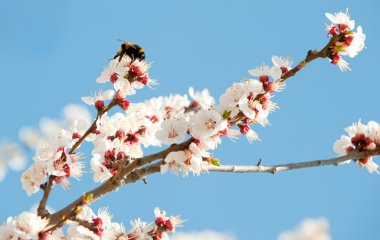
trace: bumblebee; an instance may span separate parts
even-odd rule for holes
[[[125,55],[129,56],[132,60],[133,61],[137,59],[141,60],[145,60],[145,54],[144,49],[140,46],[136,44],[134,44],[130,42],[122,42],[124,43],[120,46],[119,50],[113,59],[117,59],[118,58],[119,63],[124,55]]]

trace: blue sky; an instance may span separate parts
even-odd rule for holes
[[[328,40],[324,30],[325,12],[345,11],[348,6],[351,15],[367,34],[366,49],[354,59],[348,59],[353,71],[344,73],[324,59],[313,62],[288,82],[285,90],[274,98],[281,108],[270,117],[271,126],[264,128],[256,127],[262,141],[251,145],[243,138],[236,144],[226,139],[215,153],[222,163],[255,164],[261,157],[266,165],[335,157],[332,146],[347,126],[361,118],[365,123],[370,120],[380,121],[378,109],[380,102],[378,96],[379,82],[376,76],[380,37],[379,26],[378,1],[197,1],[72,1],[62,0],[26,1],[15,0],[0,2],[0,28],[1,112],[0,138],[17,139],[18,129],[25,125],[36,126],[42,116],[59,117],[61,109],[68,103],[80,103],[80,97],[87,96],[101,87],[94,81],[108,60],[114,55],[122,39],[137,43],[145,48],[147,59],[154,62],[150,75],[161,83],[155,90],[145,89],[129,100],[136,102],[150,97],[175,93],[186,93],[189,86],[199,89],[208,88],[216,98],[232,84],[248,76],[247,70],[264,63],[269,63],[272,55],[292,56],[296,61],[303,59],[308,50],[323,47]],[[232,232],[240,239],[275,239],[280,231],[292,228],[304,218],[323,216],[330,220],[332,239],[378,239],[377,229],[379,220],[380,178],[353,164],[347,166],[297,170],[276,175],[212,173],[196,177],[182,178],[171,174],[150,176],[146,186],[142,182],[127,186],[95,203],[94,208],[108,205],[116,221],[128,222],[139,216],[148,221],[153,220],[153,208],[158,206],[175,215],[179,214],[187,220],[184,231],[207,229]],[[5,221],[7,216],[16,215],[39,201],[40,194],[27,198],[19,180],[20,173],[10,173],[0,185],[1,199],[0,221]],[[48,204],[55,209],[60,208],[94,185],[88,176],[68,191],[56,187]]]

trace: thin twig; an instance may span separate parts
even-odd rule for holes
[[[238,165],[232,165],[210,166],[208,167],[208,171],[221,172],[226,172],[245,173],[250,172],[267,173],[271,173],[273,174],[281,171],[285,171],[297,169],[315,167],[331,165],[336,165],[351,159],[353,160],[362,158],[372,156],[380,155],[380,148],[378,148],[373,150],[364,152],[353,152],[348,155],[343,156],[329,159],[325,160],[317,160],[305,162],[294,163],[278,165],[271,166],[267,166],[259,165],[261,166],[253,165],[246,166]]]
[[[336,43],[337,39],[341,37],[341,35],[339,35],[332,38],[331,38],[327,45],[320,51],[314,50],[309,50],[305,58],[305,59],[300,62],[293,68],[287,72],[283,74],[280,80],[278,81],[283,82],[292,77],[299,71],[303,68],[310,62],[318,58],[324,58],[328,57],[328,49]],[[241,112],[240,112],[235,120],[231,121],[231,126],[237,124],[241,119],[245,117],[243,113]],[[253,101],[258,101],[264,96],[268,93],[268,91],[264,92],[264,93],[256,95]]]
[[[51,175],[50,175],[46,184],[42,187],[43,192],[43,196],[41,200],[37,209],[37,212],[38,216],[45,218],[49,216],[51,214],[47,211],[46,207],[47,201],[50,195],[52,189],[54,185],[55,176]],[[91,134],[96,127],[96,123],[99,118],[101,118],[102,115],[107,112],[116,105],[115,98],[106,106],[106,107],[101,110],[99,110],[95,119],[91,125],[83,135],[77,140],[68,153],[68,154],[72,154],[75,153],[76,149],[80,146],[89,134]]]
[[[159,172],[160,170],[160,166],[162,162],[159,162],[134,171],[132,172],[121,181],[119,182],[120,186],[116,186],[112,184],[111,180],[108,180],[101,185],[88,192],[84,194],[86,196],[92,196],[92,202],[100,198],[104,195],[125,184],[132,183],[143,179],[148,175]],[[83,196],[81,196],[70,204],[66,206],[66,207],[55,213],[50,215],[49,220],[49,226],[53,226],[60,222],[61,219],[66,219],[76,207],[83,205]]]
[[[49,176],[48,182],[43,186],[43,196],[41,200],[37,209],[37,212],[39,216],[43,217],[43,218],[48,216],[49,214],[49,213],[46,208],[46,204],[53,186],[54,184],[54,176]]]

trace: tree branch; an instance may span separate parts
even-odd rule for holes
[[[160,171],[160,166],[162,162],[160,162],[153,164],[147,166],[128,173],[128,176],[124,175],[122,179],[118,174],[106,181],[102,184],[94,189],[83,194],[85,196],[91,196],[91,200],[92,202],[100,198],[106,194],[125,184],[132,183],[142,179],[148,175],[155,173]],[[82,195],[80,197],[59,211],[49,216],[49,227],[53,226],[59,223],[61,219],[65,219],[70,216],[74,209],[85,204],[86,204]],[[117,175],[120,179],[116,185],[114,179]]]
[[[294,163],[278,165],[270,166],[262,166],[261,164],[257,165],[248,166],[234,165],[230,165],[212,166],[208,167],[208,171],[221,172],[234,172],[238,173],[255,172],[271,173],[274,174],[281,171],[285,171],[306,168],[323,166],[332,165],[336,165],[345,161],[350,160],[354,160],[367,157],[373,156],[380,155],[380,148],[372,150],[363,152],[353,152],[348,155],[343,156],[329,159],[325,160],[317,160],[305,162]]]
[[[309,50],[305,58],[300,62],[293,68],[287,72],[283,74],[281,78],[277,81],[281,82],[285,82],[288,78],[292,77],[299,71],[303,68],[310,62],[318,58],[324,58],[328,57],[328,50],[336,43],[338,39],[345,35],[342,32],[342,34],[335,36],[332,37],[328,43],[323,49],[319,51],[315,50]],[[232,125],[236,125],[240,120],[240,119],[245,117],[243,113],[241,112],[237,115],[237,119],[233,120],[230,124]],[[269,92],[267,91],[265,92],[257,95],[254,99],[254,101],[258,101]]]
[[[75,153],[76,149],[80,146],[87,137],[90,133],[91,134],[96,127],[96,123],[99,118],[101,118],[102,115],[107,112],[115,106],[116,106],[115,97],[106,107],[101,110],[99,110],[95,119],[91,125],[81,137],[77,140],[68,153],[69,154],[71,154]],[[47,201],[50,195],[52,189],[54,185],[55,176],[51,175],[50,175],[47,182],[42,188],[43,192],[43,196],[41,200],[37,209],[37,213],[39,217],[40,216],[44,218],[49,216],[51,214],[47,211],[46,207]]]
[[[319,51],[315,50],[309,50],[304,60],[298,63],[298,65],[287,72],[282,76],[280,81],[283,82],[287,79],[293,76],[300,70],[304,67],[306,66],[306,64],[318,58],[325,58],[329,56],[329,51],[330,47],[334,46],[338,39],[343,37],[344,33],[339,34],[341,35],[333,36],[328,43],[323,49]]]
[[[37,209],[37,212],[39,216],[43,217],[47,217],[49,214],[49,213],[46,209],[46,204],[54,184],[54,176],[49,176],[48,182],[44,184],[42,188],[43,190],[43,196],[41,200]]]
[[[228,165],[216,166],[212,166],[208,167],[208,171],[219,172],[236,172],[240,173],[255,172],[276,173],[282,171],[293,170],[302,168],[317,167],[331,165],[335,165],[351,159],[353,160],[367,157],[380,155],[380,148],[363,152],[353,152],[348,155],[324,160],[317,160],[305,162],[285,164],[280,165],[268,166],[257,165],[253,166],[232,166]],[[160,172],[160,167],[163,161],[158,162],[136,170],[132,172],[121,181],[118,187],[144,179],[147,176],[155,173]],[[67,219],[75,208],[83,204],[83,197],[80,197],[69,205],[58,212],[50,216],[50,221],[49,226],[55,225],[60,223],[62,219]],[[107,181],[100,186],[84,194],[87,195],[92,195],[93,199],[94,200],[98,199],[104,195],[114,190],[116,187]]]

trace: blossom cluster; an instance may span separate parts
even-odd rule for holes
[[[21,128],[19,132],[19,142],[14,142],[7,139],[0,142],[0,182],[5,176],[7,169],[7,164],[11,170],[20,171],[24,169],[27,164],[27,156],[28,150],[32,150],[36,151],[36,149],[44,145],[49,144],[50,140],[56,136],[61,129],[70,129],[78,124],[83,125],[84,128],[90,125],[91,117],[92,119],[90,112],[84,106],[73,104],[69,104],[64,107],[62,112],[63,118],[58,120],[45,117],[40,120],[39,124],[39,128],[25,127]]]
[[[120,59],[113,59],[109,61],[109,66],[105,68],[101,74],[97,79],[97,82],[102,83],[106,83],[111,82],[117,94],[112,90],[108,90],[104,92],[100,92],[92,97],[83,97],[82,99],[86,104],[95,105],[96,110],[101,111],[105,106],[103,102],[112,99],[114,103],[120,106],[123,110],[127,110],[129,106],[129,101],[124,98],[128,95],[133,95],[136,93],[136,89],[141,89],[146,85],[150,86],[158,83],[149,77],[148,73],[150,65],[145,60],[133,59],[126,55],[125,55]]]
[[[17,239],[21,240],[38,239],[39,237],[39,233],[44,229],[48,222],[48,221],[41,218],[34,213],[28,212],[23,212],[18,216],[14,218],[13,217],[9,217],[6,224],[0,226],[0,236],[4,239]],[[47,238],[50,239],[58,239],[56,238]],[[56,234],[52,235],[53,236]]]
[[[44,185],[47,176],[51,175],[55,177],[55,182],[60,183],[65,187],[69,187],[68,177],[73,177],[80,178],[83,173],[84,163],[80,161],[82,155],[68,151],[74,144],[84,133],[90,127],[91,115],[86,108],[78,105],[69,105],[64,108],[64,120],[60,121],[48,118],[43,118],[40,122],[40,129],[36,129],[28,127],[20,129],[20,140],[27,146],[35,151],[34,161],[24,173],[21,177],[22,185],[28,195],[35,193]]]
[[[290,70],[292,61],[288,58],[274,56],[272,59],[274,66],[263,65],[248,72],[259,79],[247,79],[240,83],[236,83],[231,87],[219,98],[220,104],[216,106],[215,101],[206,88],[199,93],[192,88],[188,89],[190,98],[186,95],[171,95],[167,97],[156,97],[140,103],[121,104],[127,100],[123,98],[136,92],[135,90],[149,83],[156,83],[148,77],[149,64],[144,61],[136,60],[132,61],[127,55],[120,62],[115,59],[110,61],[109,67],[105,68],[97,81],[101,83],[111,82],[116,91],[112,90],[101,91],[93,97],[83,97],[82,100],[86,103],[94,106],[100,112],[91,133],[85,140],[91,142],[94,146],[92,151],[91,168],[95,182],[103,182],[119,172],[124,163],[143,157],[142,145],[145,147],[178,144],[189,139],[189,144],[179,151],[170,152],[165,158],[160,172],[165,172],[170,168],[177,174],[181,171],[185,176],[190,172],[197,174],[206,171],[209,164],[213,164],[214,160],[209,151],[215,149],[221,142],[221,138],[225,136],[233,138],[237,135],[245,134],[250,142],[258,139],[257,135],[249,126],[258,123],[264,126],[268,123],[268,114],[276,109],[276,105],[271,101],[272,93],[282,88],[281,76]],[[119,105],[124,111],[111,115],[104,111],[106,100],[111,100],[111,104]],[[231,128],[236,125],[238,129]]]
[[[120,96],[124,97],[127,95],[132,95],[136,93],[136,89],[140,89],[147,85],[149,86],[157,84],[157,82],[149,77],[148,73],[150,66],[145,60],[131,59],[128,55],[124,55],[121,59],[113,59],[109,61],[109,66],[105,68],[101,74],[97,79],[97,82],[101,83],[105,83],[110,82],[114,85],[115,90],[119,92]]]
[[[159,240],[164,240],[169,239],[168,232],[174,233],[176,228],[181,226],[182,221],[180,217],[175,217],[173,216],[167,217],[166,212],[156,207],[154,211],[155,215],[155,223],[150,223],[144,222],[139,218],[135,220],[131,221],[131,229],[127,232],[122,224],[116,222],[112,222],[112,217],[106,209],[99,209],[97,216],[89,207],[83,207],[77,217],[81,220],[90,223],[91,229],[85,227],[79,223],[72,221],[69,225],[67,232],[67,239],[91,239],[96,240],[100,239],[107,240],[123,239],[136,240],[146,240],[150,239]]]
[[[145,61],[141,61],[137,59],[132,61],[128,56],[125,56],[119,61],[115,59],[111,60],[108,67],[104,69],[97,81],[101,83],[111,82],[117,91],[112,90],[100,91],[92,97],[82,97],[82,101],[90,105],[94,105],[98,113],[98,120],[95,125],[91,124],[86,110],[81,113],[77,114],[78,107],[72,107],[65,109],[65,116],[67,116],[67,121],[63,124],[53,120],[45,119],[41,125],[42,133],[30,128],[25,128],[20,131],[20,136],[22,140],[28,146],[35,149],[36,153],[33,159],[35,161],[24,173],[21,178],[23,187],[29,195],[37,192],[40,188],[44,188],[47,175],[54,177],[54,183],[60,183],[66,188],[70,186],[68,179],[69,177],[80,178],[83,173],[84,163],[80,161],[83,155],[76,151],[80,144],[83,140],[90,141],[95,144],[104,145],[101,141],[103,136],[108,135],[109,138],[115,137],[120,142],[114,141],[112,147],[105,144],[104,149],[94,149],[92,153],[95,156],[91,163],[92,168],[97,170],[108,169],[114,174],[117,172],[117,163],[113,161],[115,156],[115,160],[124,160],[125,156],[132,157],[141,156],[142,152],[137,143],[136,145],[138,135],[143,133],[143,129],[136,129],[132,126],[123,132],[120,128],[116,136],[116,132],[108,133],[118,126],[129,126],[129,121],[133,121],[133,118],[127,118],[125,122],[118,121],[122,119],[117,117],[122,114],[115,114],[109,122],[106,112],[112,107],[116,105],[120,106],[123,110],[127,110],[130,103],[125,97],[135,93],[135,89],[139,89],[146,85],[157,83],[148,76],[149,65]],[[98,167],[95,159],[97,151],[102,151],[101,155],[106,159],[100,162],[104,165]],[[97,176],[96,171],[93,177],[97,180],[103,180],[105,175],[107,175],[107,171],[101,176]],[[107,107],[105,101],[113,99]],[[124,149],[116,152],[114,151],[124,146]],[[113,126],[108,128],[107,132],[107,126]]]
[[[342,71],[351,70],[349,67],[347,62],[343,59],[342,59],[341,55],[347,55],[353,59],[359,52],[363,50],[366,36],[363,33],[361,26],[357,27],[356,33],[354,30],[355,25],[355,21],[351,20],[347,9],[346,13],[339,12],[334,15],[327,13],[325,15],[331,22],[328,26],[326,23],[326,27],[328,32],[328,36],[336,39],[335,44],[329,48],[329,54],[330,62],[339,66]]]
[[[168,233],[174,233],[176,228],[181,226],[183,220],[179,217],[170,216],[168,218],[165,211],[155,208],[155,219],[154,223],[147,223],[137,219],[131,222],[131,229],[127,232],[122,224],[116,222],[112,222],[112,217],[106,208],[99,209],[96,215],[91,208],[86,206],[75,209],[75,219],[69,220],[66,234],[60,229],[46,231],[48,221],[39,217],[35,213],[29,212],[24,212],[15,218],[9,217],[6,224],[0,226],[0,236],[4,239],[12,239],[27,240],[31,239],[48,240],[82,239],[101,240],[99,239],[108,240],[122,239],[137,240],[146,240],[150,239],[159,240],[164,240],[169,239]]]
[[[251,142],[259,139],[257,134],[249,127],[257,123],[263,126],[268,125],[268,114],[276,109],[276,105],[271,100],[273,92],[278,91],[284,86],[281,80],[281,76],[289,70],[292,62],[289,58],[285,58],[274,56],[272,59],[274,66],[263,65],[248,72],[259,79],[246,79],[239,83],[234,83],[232,87],[228,88],[219,98],[219,105],[215,105],[210,96],[205,91],[197,94],[198,98],[194,101],[204,103],[199,105],[198,109],[194,109],[185,117],[176,118],[175,120],[165,119],[161,125],[161,130],[158,131],[156,136],[164,143],[169,144],[178,143],[184,140],[186,133],[191,140],[189,147],[179,151],[173,151],[167,155],[161,168],[161,172],[166,172],[170,167],[177,175],[181,170],[185,176],[190,171],[197,174],[203,171],[207,171],[207,167],[211,164],[218,164],[209,151],[215,149],[221,142],[222,137],[226,136],[235,139],[237,135],[242,134]]]
[[[345,155],[350,153],[354,151],[358,152],[362,152],[366,151],[373,150],[380,147],[380,126],[377,122],[371,121],[366,124],[362,124],[360,120],[351,126],[347,127],[345,130],[349,135],[342,135],[340,139],[336,141],[333,147],[334,151],[340,155]],[[373,160],[373,156],[368,156],[370,157],[365,157],[355,160],[361,167],[365,166],[369,172],[375,172],[379,174],[378,167],[379,167]],[[350,160],[345,163],[348,163],[352,160]]]
[[[277,107],[271,100],[271,93],[280,90],[283,85],[280,80],[282,75],[290,69],[291,59],[274,56],[272,59],[274,66],[263,65],[256,69],[249,70],[251,74],[259,78],[259,80],[247,79],[240,83],[236,83],[220,97],[220,104],[216,106],[215,101],[207,89],[197,92],[193,88],[189,88],[190,101],[188,95],[171,95],[167,97],[159,97],[150,99],[140,103],[129,103],[125,111],[110,115],[106,112],[99,117],[92,133],[86,140],[92,142],[94,146],[92,151],[91,168],[96,182],[103,182],[119,172],[122,165],[135,159],[143,156],[142,144],[145,147],[178,144],[189,139],[189,144],[179,151],[170,152],[165,158],[160,172],[165,172],[170,168],[177,174],[181,171],[185,176],[190,172],[198,174],[207,170],[207,165],[214,163],[209,150],[215,149],[223,136],[234,137],[240,134],[245,134],[250,142],[258,139],[257,134],[250,128],[250,124],[259,123],[264,126],[268,123],[267,115]],[[135,81],[130,84],[128,90],[119,88],[118,81],[131,82],[126,80],[130,75],[118,69],[119,63],[112,59],[109,67],[105,69],[98,80],[100,82],[111,81],[117,91],[116,96],[121,91],[134,94],[133,88]],[[94,105],[98,111],[105,106],[103,101],[115,99],[113,90],[107,90],[92,98],[88,97],[82,98],[85,103]],[[123,67],[124,71],[129,71],[130,67]],[[235,124],[240,129],[232,129]],[[144,65],[142,61],[137,60],[139,64]],[[147,68],[143,68],[145,72],[147,76]],[[118,78],[114,78],[116,71]]]
[[[90,239],[95,240],[114,240],[118,239],[141,240],[147,240],[151,239],[162,240],[170,239],[168,233],[175,233],[177,227],[181,227],[183,220],[177,216],[166,216],[166,212],[157,208],[154,209],[155,218],[153,223],[142,222],[140,218],[131,221],[131,227],[127,232],[124,225],[116,222],[112,222],[112,217],[106,208],[100,208],[96,215],[93,210],[86,205],[76,210],[76,221],[68,221],[68,228],[64,231],[60,229],[44,232],[48,222],[32,212],[24,212],[14,218],[10,216],[5,224],[0,226],[0,236],[5,239],[12,239],[27,240],[31,239],[48,240]],[[281,240],[330,240],[329,229],[327,220],[322,217],[317,219],[305,219],[295,230],[282,232],[277,239]],[[182,233],[174,235],[174,239],[192,239],[196,237],[198,239],[235,239],[234,236],[207,231],[198,234],[192,233]]]
[[[97,134],[91,140],[94,145],[92,152],[91,166],[94,173],[94,181],[105,181],[113,175],[117,173],[121,164],[143,156],[142,145],[145,147],[175,144],[184,141],[189,130],[191,117],[193,117],[195,111],[209,111],[209,107],[214,105],[214,100],[209,94],[207,90],[200,92],[196,92],[192,89],[189,89],[190,95],[194,98],[191,102],[186,95],[171,95],[167,97],[161,97],[149,99],[142,103],[131,103],[128,110],[124,112],[115,114],[111,116],[104,114],[96,123]],[[211,112],[218,117],[221,118],[220,114],[215,111]],[[207,106],[207,110],[201,108]]]
[[[169,239],[168,233],[174,233],[176,227],[181,227],[182,225],[183,220],[179,217],[178,216],[174,217],[173,216],[167,217],[166,215],[166,211],[155,208],[154,212],[155,214],[155,225],[152,231],[152,239],[155,240],[162,240]]]

